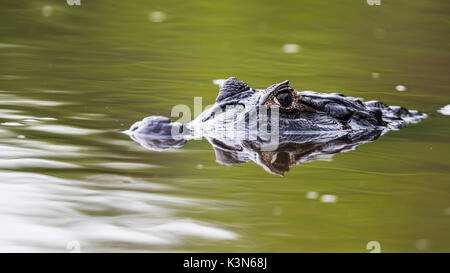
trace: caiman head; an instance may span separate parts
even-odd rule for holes
[[[151,116],[135,123],[126,132],[133,139],[147,149],[159,151],[182,147],[188,140],[201,136],[209,140],[216,152],[217,162],[224,164],[238,164],[252,160],[265,168],[267,172],[282,175],[288,171],[291,166],[316,159],[321,156],[326,156],[353,149],[362,144],[374,140],[387,130],[397,130],[411,123],[416,123],[427,116],[418,111],[396,106],[388,106],[378,101],[364,102],[360,99],[346,96],[336,93],[318,93],[310,91],[296,91],[285,81],[270,86],[263,90],[250,88],[247,84],[232,77],[222,84],[214,105],[199,115],[196,119],[185,126],[178,122],[172,122],[169,118],[158,116]],[[267,108],[266,117],[272,117],[268,112],[278,111],[279,133],[277,146],[272,150],[262,149],[265,141],[258,138],[252,139],[248,138],[242,139],[230,137],[229,133],[243,129],[232,126],[225,136],[217,132],[229,126],[247,121],[250,114],[262,108]],[[183,133],[181,138],[175,138],[173,132]],[[200,136],[194,132],[199,127],[203,129]],[[249,128],[244,128],[244,136],[250,135]],[[272,120],[267,119],[270,125]]]
[[[297,91],[289,85],[289,81],[284,81],[270,86],[262,90],[250,88],[246,83],[232,76],[221,85],[219,93],[213,106],[202,113],[193,121],[184,126],[165,117],[154,116],[135,123],[127,132],[137,141],[147,143],[148,148],[152,147],[156,150],[162,150],[172,147],[182,147],[187,140],[200,136],[212,138],[221,140],[224,134],[218,134],[221,130],[225,129],[228,140],[224,137],[224,143],[230,143],[229,138],[231,132],[243,130],[245,136],[252,128],[248,127],[250,114],[257,112],[262,108],[267,108],[266,116],[267,124],[271,124],[272,117],[269,113],[276,108],[279,114],[277,118],[279,126],[280,144],[292,135],[317,133],[324,134],[346,134],[365,131],[372,131],[397,130],[405,126],[409,123],[416,123],[426,116],[418,111],[410,110],[397,106],[388,106],[378,101],[372,101],[364,102],[358,98],[349,97],[336,93],[318,93],[310,91]],[[179,132],[183,131],[183,138],[173,138],[173,131]],[[232,137],[231,146],[239,144],[243,140]],[[202,129],[200,135],[194,132],[198,127]],[[245,124],[245,127],[233,126],[237,124]],[[261,129],[259,122],[257,130]],[[256,117],[261,121],[260,116]]]
[[[300,133],[314,131],[334,131],[368,129],[366,130],[381,129],[387,124],[383,121],[382,110],[378,107],[371,107],[365,104],[359,99],[345,96],[335,93],[329,94],[325,94],[307,91],[300,92],[296,90],[289,85],[289,81],[284,81],[270,86],[263,90],[254,89],[249,87],[246,83],[231,77],[223,83],[213,107],[201,114],[194,122],[197,126],[200,123],[214,123],[218,116],[217,113],[227,113],[237,120],[245,119],[245,115],[262,106],[266,106],[269,110],[277,106],[279,113],[279,128],[282,133]],[[237,108],[233,108],[229,106],[240,106]]]

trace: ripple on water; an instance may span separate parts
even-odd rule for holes
[[[22,111],[6,109],[0,109],[0,118],[3,119],[13,119],[17,120],[33,118],[31,117],[32,116],[20,114],[23,112]]]
[[[15,48],[28,47],[28,46],[17,44],[1,43],[0,44],[0,49],[5,48]]]
[[[0,125],[7,126],[24,126],[24,124],[17,122],[2,122],[4,123],[0,123]]]
[[[85,252],[91,249],[101,250],[106,244],[109,250],[124,250],[118,243],[124,243],[130,249],[140,248],[150,250],[154,247],[168,249],[184,244],[185,237],[192,237],[213,240],[233,240],[239,237],[235,233],[213,225],[176,216],[177,207],[215,207],[214,202],[178,197],[167,194],[139,191],[125,186],[119,187],[105,187],[104,183],[96,181],[93,177],[88,177],[82,180],[69,180],[36,173],[5,171],[0,171],[0,175],[6,182],[0,183],[0,191],[3,195],[0,199],[0,221],[9,225],[0,225],[0,251],[48,251],[65,252],[67,243],[74,240],[78,241]]]
[[[125,169],[123,170],[138,169],[156,168],[160,167],[160,166],[149,164],[136,163],[128,162],[106,162],[104,163],[99,163],[95,165],[97,166],[104,167],[114,169]]]
[[[43,100],[29,99],[25,99],[19,96],[11,94],[6,94],[10,92],[11,91],[5,91],[5,89],[1,95],[0,93],[0,105],[18,105],[22,106],[26,105],[43,106],[58,106],[68,104],[68,103],[63,102],[51,101]]]
[[[26,77],[14,75],[0,75],[0,80],[15,80],[26,79]]]
[[[75,164],[51,160],[35,158],[20,158],[16,159],[0,159],[0,168],[7,169],[30,168],[78,168],[79,166]]]
[[[0,102],[0,105],[25,105],[27,104],[39,106],[58,106],[66,104],[66,103],[51,101],[36,100],[28,99],[18,99],[16,100],[5,100]]]
[[[85,113],[83,114],[78,114],[77,116],[73,116],[69,117],[72,119],[81,120],[90,120],[94,119],[107,118],[108,116],[108,115],[97,113]]]
[[[0,146],[1,153],[0,154],[0,158],[8,158],[41,157],[45,157],[54,156],[60,153],[64,153],[64,157],[83,156],[81,152],[83,149],[80,147],[68,145],[60,145],[52,144],[41,141],[26,139],[15,139],[3,140]]]
[[[213,239],[228,240],[234,240],[238,238],[238,235],[232,232],[214,227],[208,226],[202,223],[195,222],[190,220],[179,220],[171,223],[158,226],[148,229],[154,232],[164,232],[172,234],[177,234],[187,236],[194,236]]]
[[[28,129],[58,134],[73,135],[86,135],[93,134],[101,132],[100,130],[88,129],[74,127],[66,125],[36,125],[28,128]]]
[[[114,174],[96,174],[90,175],[85,177],[86,180],[94,182],[101,182],[98,187],[100,188],[113,189],[129,189],[147,191],[164,191],[175,190],[175,188],[166,184],[149,182],[148,180],[127,176],[120,175]]]

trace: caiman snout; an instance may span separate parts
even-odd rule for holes
[[[299,110],[300,110],[304,112],[318,112],[317,104],[309,97],[303,96],[300,95],[297,100],[297,105],[299,106]]]

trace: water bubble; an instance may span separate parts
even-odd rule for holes
[[[155,23],[163,22],[166,18],[166,14],[164,12],[160,11],[154,11],[149,14],[149,20]]]
[[[450,216],[450,208],[448,208],[445,210],[445,214],[449,216]]]
[[[300,50],[300,46],[296,44],[284,44],[282,48],[283,52],[288,53],[298,53]]]
[[[376,72],[372,72],[371,75],[373,79],[378,79],[380,77],[380,73]]]
[[[317,199],[319,195],[317,192],[307,192],[306,197],[308,199]]]
[[[383,28],[376,28],[374,32],[374,34],[375,38],[380,39],[381,39],[385,38],[386,32]]]
[[[415,245],[416,249],[420,250],[424,250],[428,248],[429,248],[430,243],[429,240],[425,239],[420,239],[416,241]]]
[[[221,43],[221,47],[224,49],[229,49],[230,47],[230,43],[228,41],[224,41]]]
[[[282,213],[282,208],[278,206],[277,206],[275,207],[274,207],[273,211],[273,215],[276,216],[280,216]]]
[[[402,92],[407,90],[406,86],[402,85],[398,85],[394,88],[396,88],[396,90]]]
[[[320,201],[324,203],[336,203],[338,199],[339,198],[335,195],[326,194],[321,196]]]
[[[450,104],[449,104],[438,110],[436,111],[442,114],[443,115],[450,115]]]
[[[41,14],[46,17],[47,17],[51,16],[53,11],[53,7],[48,5],[44,6],[41,10]]]
[[[27,138],[23,135],[18,135],[17,138],[22,139],[24,139]]]
[[[204,168],[203,164],[197,164],[196,168],[199,169],[203,169]]]

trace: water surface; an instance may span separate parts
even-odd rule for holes
[[[450,63],[448,30],[450,5],[448,1],[382,1],[382,6],[370,6],[364,1],[199,1],[136,1],[132,2],[83,1],[81,6],[69,6],[63,1],[10,1],[3,3],[0,16],[0,251],[45,251],[68,252],[67,246],[79,245],[82,251],[168,251],[295,252],[316,251],[339,252],[367,252],[366,243],[378,240],[383,252],[450,251],[450,172],[449,117],[437,111],[450,103],[448,69]],[[256,163],[227,166],[215,163],[215,154],[206,140],[191,141],[184,148],[161,152],[147,151],[121,132],[138,120],[150,115],[170,116],[171,107],[178,104],[194,105],[193,96],[202,96],[204,106],[214,102],[219,88],[212,81],[235,76],[258,89],[288,79],[295,89],[340,93],[423,111],[429,115],[427,119],[399,131],[393,131],[352,151],[296,166],[283,177],[267,173]]]

